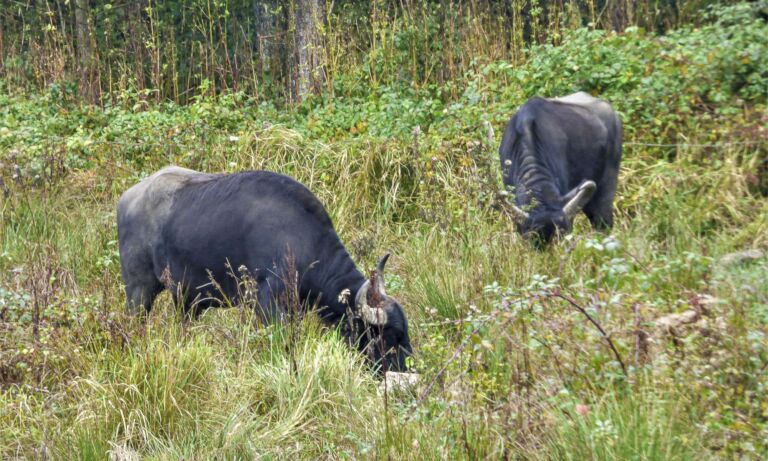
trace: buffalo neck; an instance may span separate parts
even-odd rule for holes
[[[517,204],[521,206],[529,205],[534,198],[541,204],[549,205],[549,206],[558,204],[561,200],[561,193],[551,172],[551,168],[543,164],[541,159],[529,148],[516,149],[518,156],[512,160],[515,167],[513,173],[514,182],[517,186],[515,191]]]
[[[316,267],[305,274],[302,281],[302,290],[322,309],[319,313],[322,318],[329,322],[337,323],[346,312],[349,305],[355,310],[354,300],[358,290],[366,280],[363,274],[358,270],[351,257],[339,241],[337,245],[332,245],[326,253],[325,257],[321,258]],[[350,293],[346,296],[342,296],[346,289]]]

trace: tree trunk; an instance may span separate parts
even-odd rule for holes
[[[252,9],[254,29],[254,44],[257,54],[256,70],[261,82],[265,80],[265,66],[271,58],[269,43],[270,34],[273,34],[275,29],[273,23],[276,20],[272,17],[276,8],[274,4],[274,0],[252,0]]]
[[[611,15],[611,25],[613,30],[617,32],[623,32],[625,26],[626,14],[624,2],[623,0],[615,0],[612,2]]]
[[[75,5],[75,23],[77,42],[79,86],[80,93],[83,98],[89,102],[96,103],[96,87],[92,79],[93,73],[93,56],[91,46],[90,28],[88,21],[88,0],[76,0]]]
[[[258,58],[257,68],[259,77],[263,79],[263,68],[264,54],[262,41],[266,32],[266,28],[268,24],[266,8],[266,4],[261,0],[253,0],[252,3],[253,25],[254,23],[253,32],[254,46],[257,52]]]
[[[67,30],[66,23],[61,4],[62,3],[58,0],[55,3],[57,8],[57,12],[59,17],[60,27],[63,36],[66,37],[67,35]]]
[[[127,25],[128,37],[128,42],[127,47],[132,55],[133,61],[133,67],[135,71],[135,77],[137,88],[140,92],[144,90],[146,86],[146,79],[144,65],[144,55],[143,50],[145,45],[142,41],[143,34],[142,19],[142,15],[143,1],[137,0],[125,6],[125,14]],[[124,61],[129,62],[127,55]]]
[[[322,42],[321,29],[324,17],[323,0],[297,0],[295,15],[296,26],[294,35],[297,63],[295,101],[299,102],[312,93],[318,93],[325,81],[325,73],[322,64]]]
[[[287,102],[295,99],[295,82],[293,69],[294,57],[294,43],[293,36],[289,33],[292,29],[292,19],[294,16],[294,1],[283,2],[280,8],[280,14],[275,19],[275,25],[274,30],[282,32],[276,43],[276,51],[277,57],[275,65],[275,70],[279,67],[284,90],[285,100]]]
[[[5,15],[0,12],[0,76],[5,76],[5,61],[4,63],[5,55],[5,42],[4,38],[5,26]]]

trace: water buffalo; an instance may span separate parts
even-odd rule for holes
[[[261,315],[267,322],[282,318],[285,312],[285,296],[291,288],[305,306],[317,306],[320,317],[329,324],[342,326],[342,331],[355,332],[356,345],[375,363],[394,371],[404,371],[406,358],[411,352],[407,320],[400,303],[385,294],[383,272],[388,255],[382,258],[369,280],[359,271],[339,238],[325,209],[313,193],[292,178],[268,171],[254,171],[231,174],[207,174],[173,166],[163,169],[130,188],[120,198],[117,215],[120,258],[129,311],[136,313],[149,312],[156,296],[167,287],[187,314],[194,317],[207,308],[223,306],[225,299],[235,303],[244,299],[243,281],[234,277],[235,273],[248,274]],[[293,288],[287,281],[295,273]]]
[[[504,184],[515,193],[515,201],[512,210],[516,218],[518,231],[542,244],[550,242],[555,235],[570,232],[574,217],[583,209],[595,229],[609,229],[613,223],[612,211],[622,148],[622,129],[620,120],[608,103],[582,92],[578,92],[562,98],[547,99],[535,97],[524,104],[512,118],[506,127],[499,151]]]

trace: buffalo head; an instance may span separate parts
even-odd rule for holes
[[[555,203],[543,203],[536,206],[529,212],[523,210],[515,205],[511,207],[520,233],[538,246],[543,246],[547,244],[558,235],[563,235],[570,232],[574,218],[590,200],[596,191],[596,183],[587,179]]]
[[[373,363],[386,370],[393,371],[407,371],[406,359],[412,352],[408,330],[408,323],[403,309],[397,301],[385,293],[384,275],[384,267],[390,255],[386,254],[379,262],[370,279],[366,280],[359,289],[355,299],[356,309],[360,318],[365,326],[366,332],[361,342],[361,346]]]

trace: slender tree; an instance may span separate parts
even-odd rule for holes
[[[91,46],[90,27],[88,21],[88,11],[89,7],[88,0],[76,0],[75,5],[75,24],[77,43],[77,65],[79,80],[79,87],[81,95],[87,100],[91,102],[97,102],[97,87],[92,79],[93,71],[93,52]]]
[[[130,61],[133,67],[135,74],[134,74],[138,90],[145,90],[144,45],[142,41],[143,32],[142,15],[143,4],[142,0],[135,0],[128,3],[124,9],[127,34],[126,44],[124,45],[133,59]]]
[[[321,89],[325,78],[325,73],[322,63],[322,31],[324,12],[324,0],[297,0],[295,7],[295,31],[294,35],[297,65],[296,76],[296,92],[294,98],[298,103],[308,95]]]

